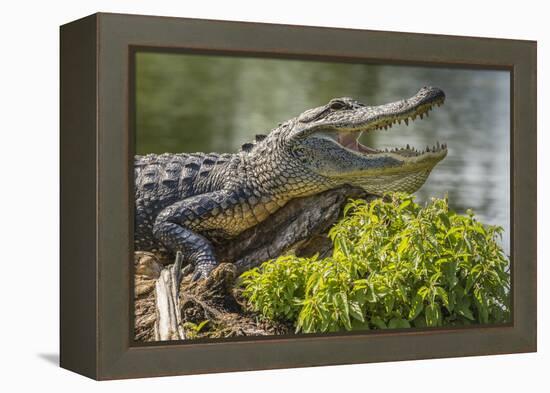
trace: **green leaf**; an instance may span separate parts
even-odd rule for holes
[[[339,300],[337,301],[338,307],[339,312],[340,310],[340,319],[344,325],[347,330],[351,330],[351,322],[350,318],[349,307],[346,294],[342,292],[335,294],[335,298]]]
[[[413,320],[417,318],[420,314],[422,311],[424,307],[423,300],[423,298],[418,292],[413,299],[411,308],[408,317],[409,320]]]
[[[346,240],[341,236],[340,236],[335,239],[336,250],[340,251],[341,252],[348,258],[350,257],[350,253],[348,245]]]
[[[449,301],[448,296],[444,289],[441,287],[436,287],[435,290],[438,297],[442,300],[444,305],[448,308],[449,304]]]
[[[476,307],[478,311],[479,319],[481,323],[486,324],[489,322],[489,314],[484,292],[481,290],[475,290],[474,293]]]
[[[387,314],[391,314],[391,313],[393,310],[395,302],[395,298],[393,294],[390,293],[385,296],[384,297],[384,302],[385,310]]]
[[[349,304],[349,312],[352,317],[356,320],[361,321],[359,322],[364,322],[365,320],[363,313],[360,306],[358,302],[354,301],[350,301]]]
[[[207,320],[205,320],[201,322],[196,326],[195,330],[197,333],[201,331],[204,326],[210,322],[207,318]]]
[[[398,255],[402,255],[403,251],[409,246],[409,239],[406,235],[405,237],[403,237],[397,249],[397,253]]]
[[[486,234],[485,228],[480,224],[472,226],[472,229],[482,235],[485,236]]]
[[[410,323],[406,319],[398,318],[393,318],[389,321],[388,326],[388,328],[391,329],[404,328],[408,328],[410,327]]]
[[[445,213],[441,213],[440,212],[439,217],[441,221],[447,229],[451,227],[451,223],[450,223],[449,219]]]
[[[455,233],[463,230],[464,228],[461,226],[454,226],[446,233],[445,238],[447,238]]]
[[[459,304],[458,302],[456,309],[459,315],[461,315],[470,320],[474,320],[474,318],[473,314],[470,309],[469,304],[466,302],[460,302]]]
[[[471,289],[475,281],[475,279],[473,275],[471,273],[467,278],[466,284],[464,290],[465,293],[468,293]]]
[[[380,317],[376,316],[375,316],[370,319],[370,322],[380,329],[387,329],[387,325],[386,324]]]
[[[446,279],[449,284],[449,287],[452,289],[458,282],[458,278],[456,277],[456,273],[458,264],[456,260],[452,260],[445,264],[444,272],[445,276]]]
[[[422,286],[418,291],[417,293],[421,298],[423,300],[425,299],[427,295],[430,291],[430,289],[426,286]]]
[[[366,295],[367,301],[373,303],[377,302],[377,297],[375,293],[373,285],[369,283],[369,287],[368,287]]]
[[[433,303],[432,303],[425,308],[425,317],[427,326],[432,327],[439,326],[441,323],[441,313],[440,308],[437,304]]]
[[[362,322],[354,319],[352,322],[352,329],[353,331],[357,331],[370,330],[369,324],[368,321],[364,321]]]
[[[400,211],[404,209],[409,206],[412,202],[410,199],[408,199],[404,201],[399,205],[398,211],[399,209]]]
[[[449,295],[448,300],[447,308],[450,313],[453,313],[456,302],[456,292],[452,291],[451,291]]]
[[[420,315],[414,321],[413,320],[411,325],[418,328],[422,328],[427,327],[425,319],[425,316]]]

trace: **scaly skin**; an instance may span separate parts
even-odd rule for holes
[[[391,191],[414,192],[424,183],[432,169],[447,154],[446,145],[438,145],[420,152],[409,147],[387,151],[380,151],[360,144],[357,140],[361,133],[389,127],[393,124],[425,115],[433,106],[442,104],[445,97],[441,89],[423,88],[411,98],[379,106],[366,106],[350,98],[333,99],[328,104],[309,110],[275,128],[267,135],[258,135],[253,143],[246,143],[240,152],[233,154],[202,153],[135,156],[135,250],[182,252],[186,260],[195,266],[194,279],[205,278],[217,264],[213,246],[218,241],[231,238],[264,220],[292,199],[312,195],[346,184],[360,186],[370,193],[378,195]]]

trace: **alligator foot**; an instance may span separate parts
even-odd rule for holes
[[[175,223],[157,220],[154,227],[154,234],[157,238],[167,249],[176,252],[181,252],[184,259],[195,267],[193,275],[193,280],[206,279],[212,270],[217,266],[217,262],[212,245],[206,238],[190,229]]]
[[[208,278],[213,270],[215,269],[218,264],[213,255],[209,255],[204,258],[199,260],[195,265],[192,278],[192,281],[196,281]]]

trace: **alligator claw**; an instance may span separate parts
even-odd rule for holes
[[[196,266],[191,279],[192,281],[196,281],[204,279],[207,279],[210,275],[210,274],[215,267],[216,266],[212,266],[209,265],[205,266]]]

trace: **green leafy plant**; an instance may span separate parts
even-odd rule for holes
[[[203,329],[210,321],[208,320],[204,320],[198,324],[196,324],[192,322],[185,322],[183,325],[183,329],[184,327],[186,333],[186,337],[189,339],[193,339],[198,338]]]
[[[241,275],[240,282],[250,307],[267,318],[291,321],[299,332],[331,332],[343,330],[386,329],[416,327],[457,326],[475,323],[488,324],[508,322],[510,315],[510,285],[509,262],[498,242],[503,228],[481,224],[470,211],[462,216],[448,209],[447,199],[433,199],[423,207],[414,202],[414,196],[396,193],[368,203],[362,200],[352,201],[346,206],[343,219],[332,228],[329,234],[334,246],[332,257],[323,259],[281,256]]]

